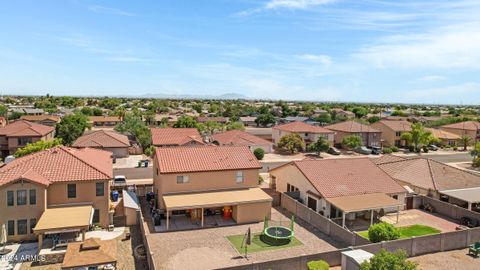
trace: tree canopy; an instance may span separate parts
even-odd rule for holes
[[[317,141],[309,145],[308,148],[309,151],[315,151],[318,156],[320,156],[321,152],[327,152],[330,146],[327,140],[323,137],[319,137]]]
[[[56,127],[56,137],[61,139],[65,145],[70,145],[78,138],[83,135],[85,129],[89,127],[86,116],[80,113],[68,115],[63,117]]]
[[[193,117],[189,116],[182,116],[180,117],[179,117],[173,127],[178,128],[198,128],[198,124],[196,120]]]
[[[56,138],[53,140],[48,141],[40,140],[34,143],[30,143],[28,144],[24,147],[17,149],[14,155],[16,158],[21,157],[26,155],[44,150],[49,149],[56,146],[61,145],[62,141],[60,138]]]
[[[290,133],[282,137],[281,138],[278,143],[278,147],[279,147],[294,154],[301,151],[305,148],[305,143],[303,139],[298,134],[294,133]]]
[[[419,147],[423,145],[427,145],[432,143],[435,139],[431,132],[427,130],[426,131],[421,123],[416,123],[411,125],[411,131],[403,133],[401,136],[401,139],[405,140],[408,144],[414,146],[415,151],[419,152],[420,148]]]
[[[342,140],[342,145],[346,146],[347,148],[352,149],[359,147],[363,145],[363,141],[361,137],[357,135],[348,135],[350,136],[345,136]]]
[[[398,250],[392,253],[383,249],[376,254],[368,261],[364,262],[360,265],[360,270],[413,270],[417,269],[417,264],[413,262],[407,261],[407,254],[402,250]]]
[[[139,144],[145,149],[151,145],[151,132],[148,126],[143,122],[141,117],[133,114],[134,113],[129,113],[125,115],[123,122],[119,123],[114,129],[118,132],[128,132],[136,137]]]

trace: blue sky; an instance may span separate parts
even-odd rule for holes
[[[333,101],[477,104],[480,97],[480,0],[436,1],[429,0],[397,1],[365,0],[225,0],[181,1],[175,0],[149,1],[17,0],[0,2],[0,94],[107,95],[140,95],[150,93],[185,95],[220,95],[226,93],[237,93],[256,98]]]

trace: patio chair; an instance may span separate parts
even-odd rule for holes
[[[477,242],[469,246],[469,253],[467,254],[471,255],[470,254],[476,257],[478,257],[478,256],[480,252],[480,242]]]

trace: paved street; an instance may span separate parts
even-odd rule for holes
[[[428,154],[422,154],[422,157],[427,157],[437,161],[445,163],[462,162],[467,162],[472,160],[471,154],[467,153],[457,153],[455,154],[442,155]]]

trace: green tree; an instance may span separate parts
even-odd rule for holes
[[[60,122],[56,127],[56,137],[61,138],[62,142],[66,145],[70,145],[78,138],[83,135],[84,130],[89,127],[86,116],[80,113],[75,113],[77,114],[68,115],[62,118]]]
[[[256,148],[253,153],[257,159],[258,160],[262,160],[264,157],[265,151],[261,148]]]
[[[196,120],[192,117],[188,116],[182,116],[180,117],[179,117],[173,127],[178,128],[198,128],[198,124]]]
[[[150,130],[147,125],[143,122],[141,117],[133,114],[134,113],[129,113],[125,115],[123,122],[114,127],[115,131],[123,133],[124,132],[128,132],[134,135],[141,146],[145,149],[151,145],[151,134]]]
[[[83,114],[87,116],[92,116],[93,114],[93,109],[90,107],[84,107],[79,111]]]
[[[198,128],[201,133],[205,135],[209,136],[213,134],[218,131],[222,130],[222,125],[215,121],[207,121],[207,122],[199,124],[198,123]]]
[[[28,144],[24,147],[17,149],[17,151],[13,154],[16,158],[24,156],[33,153],[41,151],[47,149],[49,149],[56,146],[61,145],[62,140],[60,138],[56,138],[53,140],[48,141],[40,140],[34,143],[30,143]]]
[[[307,269],[310,270],[328,270],[330,267],[328,263],[326,261],[322,260],[319,260],[315,261],[311,261],[307,262]]]
[[[245,130],[245,127],[243,123],[241,122],[231,122],[227,124],[226,123],[225,129],[228,130],[243,130],[241,131]]]
[[[368,109],[364,107],[358,106],[360,107],[355,107],[352,111],[355,115],[357,118],[361,118],[367,115],[368,113]]]
[[[332,122],[332,118],[331,114],[327,113],[322,113],[324,114],[321,114],[314,118],[314,120],[320,123],[327,123],[327,124]]]
[[[317,141],[309,145],[308,148],[309,151],[315,151],[318,157],[319,156],[320,158],[321,152],[327,152],[330,146],[328,141],[323,137],[319,137]]]
[[[424,129],[423,125],[420,123],[416,123],[411,125],[411,131],[403,133],[401,136],[401,139],[406,141],[409,145],[413,145],[416,152],[420,151],[420,146],[429,144],[433,139],[433,136],[431,132]]]
[[[275,123],[275,118],[271,113],[267,113],[265,114],[260,114],[255,120],[255,124],[256,122],[257,126],[267,127],[267,126]]]
[[[291,133],[284,136],[279,140],[278,145],[280,148],[290,152],[294,154],[301,151],[305,148],[305,143],[303,139],[298,134],[294,133]]]
[[[466,151],[468,146],[469,146],[472,140],[472,138],[470,136],[466,135],[462,135],[461,137],[461,141],[463,146],[463,150]]]
[[[381,119],[381,118],[377,116],[373,116],[371,117],[370,117],[366,120],[371,124],[372,124],[380,121]]]
[[[14,120],[18,119],[25,114],[23,113],[17,112],[13,112],[9,115],[8,116],[8,120]]]
[[[381,223],[374,224],[369,227],[368,232],[368,236],[370,241],[374,243],[385,241],[397,240],[400,236],[400,232],[397,228],[390,224],[385,222],[381,222]]]
[[[417,269],[417,264],[413,262],[407,261],[407,254],[402,250],[398,250],[392,253],[383,249],[376,254],[368,261],[364,262],[360,265],[360,270],[413,270]]]
[[[152,145],[150,145],[150,146],[144,149],[144,154],[150,157],[152,157],[154,155],[155,151],[155,147]]]
[[[346,146],[347,148],[352,149],[359,147],[363,145],[363,142],[361,137],[357,135],[348,135],[350,136],[345,136],[342,140],[342,145]]]
[[[2,104],[0,104],[0,116],[6,117],[4,116],[6,116],[8,111],[7,107]]]

